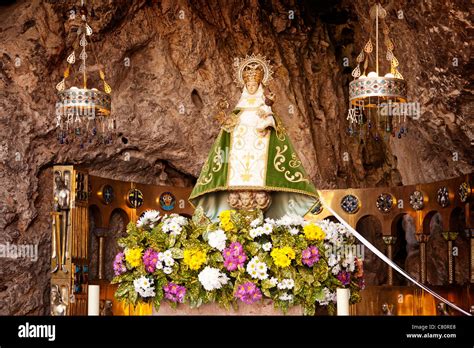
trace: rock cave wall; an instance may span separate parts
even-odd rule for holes
[[[47,314],[49,306],[49,262],[51,246],[49,216],[52,186],[51,167],[57,163],[85,165],[92,174],[123,180],[190,187],[198,174],[219,127],[213,116],[217,111],[216,101],[225,97],[231,105],[237,101],[239,91],[232,81],[232,59],[254,52],[266,55],[273,62],[275,73],[271,87],[277,97],[275,109],[283,121],[315,185],[321,189],[355,187],[386,186],[428,182],[460,175],[473,170],[472,66],[467,34],[472,28],[467,1],[384,1],[391,19],[389,23],[402,73],[408,82],[409,100],[421,102],[422,118],[409,122],[409,135],[402,140],[391,138],[386,145],[372,141],[362,143],[346,136],[347,91],[355,59],[367,37],[369,1],[206,1],[92,1],[95,17],[91,20],[97,52],[113,90],[113,110],[120,134],[109,147],[93,143],[81,145],[79,140],[60,146],[56,137],[54,114],[55,86],[60,79],[72,39],[68,14],[77,1],[9,1],[0,7],[0,244],[39,244],[40,259],[36,262],[0,259],[0,314]],[[348,57],[350,68],[343,65],[343,59]],[[396,18],[401,9],[404,19]]]

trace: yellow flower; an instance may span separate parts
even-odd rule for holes
[[[271,255],[276,265],[283,268],[287,267],[291,264],[291,260],[296,258],[295,257],[295,251],[290,247],[285,247],[281,248],[274,248],[271,253]]]
[[[184,263],[190,267],[190,269],[194,270],[198,270],[206,261],[206,254],[205,252],[198,249],[185,249],[184,252]]]
[[[142,262],[142,249],[140,248],[131,248],[133,249],[128,249],[125,253],[125,257],[126,261],[130,264],[131,267],[139,267]]]
[[[229,220],[231,215],[231,210],[226,210],[222,211],[219,215],[219,219],[220,217],[221,221],[226,219]]]
[[[285,246],[287,247],[282,248],[282,252],[283,252],[291,259],[295,259],[295,252],[291,247]]]
[[[314,223],[310,223],[303,228],[304,233],[307,240],[312,240],[310,241],[316,240],[320,240],[318,241],[324,240],[324,239],[326,235],[325,233],[320,226],[315,225]]]
[[[223,210],[219,215],[221,227],[225,230],[223,231],[229,232],[235,229],[235,225],[234,224],[231,220],[231,217],[233,210]]]

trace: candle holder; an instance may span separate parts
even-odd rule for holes
[[[351,289],[342,288],[338,288],[336,289],[337,303],[337,315],[340,316],[347,316],[350,314],[349,311],[350,290]]]
[[[382,306],[382,313],[387,316],[391,316],[395,315],[393,313],[394,305],[392,304],[384,303]]]
[[[98,316],[100,311],[100,286],[98,285],[89,285],[88,288],[88,315],[91,316]]]

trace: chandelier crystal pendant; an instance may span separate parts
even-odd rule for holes
[[[394,44],[389,35],[389,29],[384,19],[387,15],[386,11],[378,2],[370,9],[370,17],[374,20],[375,34],[375,56],[374,58],[373,32],[372,28],[367,42],[356,59],[357,65],[352,72],[354,79],[349,85],[349,109],[347,117],[349,124],[348,131],[349,135],[362,138],[373,137],[376,141],[383,140],[388,140],[389,136],[400,138],[407,135],[408,130],[406,126],[407,108],[404,106],[407,100],[407,85],[398,69],[400,63],[393,53]],[[385,46],[385,62],[379,60],[381,50],[379,46],[381,39],[379,33],[381,27]],[[387,73],[383,75],[380,71],[385,68]]]
[[[111,88],[106,81],[102,65],[98,62],[91,38],[93,31],[87,20],[87,11],[83,4],[80,10],[80,16],[73,18],[78,21],[78,25],[71,26],[78,29],[72,34],[77,36],[72,46],[72,52],[66,57],[67,66],[63,74],[63,78],[56,86],[59,101],[56,104],[56,124],[58,131],[58,140],[60,144],[68,144],[79,138],[81,149],[86,144],[94,141],[104,144],[110,144],[115,130],[115,120],[111,114]],[[93,64],[87,65],[93,56]],[[96,71],[96,76],[88,75]]]

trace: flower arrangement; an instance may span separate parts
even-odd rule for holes
[[[357,303],[360,299],[359,291],[364,287],[362,263],[356,256],[354,238],[343,225],[325,220],[310,222],[297,215],[287,215],[277,220],[264,218],[262,211],[246,212],[227,210],[220,214],[219,221],[211,222],[203,217],[198,210],[192,220],[173,214],[160,218],[154,213],[134,224],[130,223],[127,228],[128,235],[118,241],[124,250],[116,255],[114,266],[115,277],[112,282],[118,284],[115,298],[133,304],[152,301],[157,311],[164,300],[174,307],[183,302],[194,308],[206,303],[216,302],[228,309],[232,306],[237,307],[239,303],[254,304],[265,298],[271,299],[276,307],[285,312],[293,305],[302,305],[305,315],[314,315],[317,307],[327,307],[329,313],[335,313],[336,288],[342,287],[351,289],[350,303]]]

